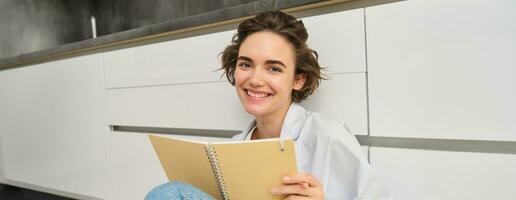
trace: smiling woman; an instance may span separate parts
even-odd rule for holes
[[[229,81],[235,88],[243,108],[256,119],[240,134],[233,137],[234,140],[251,140],[273,138],[294,139],[298,173],[277,178],[283,180],[283,184],[270,189],[271,195],[284,195],[288,199],[389,199],[375,174],[364,157],[356,138],[337,122],[330,121],[318,113],[308,111],[296,103],[303,101],[316,90],[322,77],[316,53],[306,45],[308,35],[302,21],[279,11],[262,12],[253,18],[246,20],[239,25],[237,34],[233,37],[232,42],[222,53],[222,69]],[[150,192],[148,197],[158,197],[173,194],[194,193],[206,198],[206,194],[187,184],[181,183],[170,183],[161,186]]]
[[[224,51],[222,55],[222,67],[225,71],[226,76],[231,84],[235,85],[235,73],[236,67],[235,63],[242,58],[247,58],[246,60],[252,60],[245,55],[245,51],[254,50],[248,48],[267,48],[254,51],[262,54],[268,52],[263,50],[269,50],[274,49],[277,54],[269,53],[270,58],[278,58],[282,57],[283,60],[292,61],[293,63],[291,67],[296,75],[302,75],[305,82],[302,88],[293,92],[292,97],[294,102],[300,102],[310,95],[318,87],[321,76],[321,68],[317,60],[317,53],[306,45],[306,41],[308,38],[308,34],[302,22],[291,16],[282,13],[282,15],[276,14],[282,12],[263,12],[254,18],[244,21],[239,25],[238,32],[234,37],[231,44]],[[277,37],[274,42],[272,38],[260,37],[258,42],[268,42],[259,46],[248,45],[245,50],[241,47],[248,38],[256,33],[262,33],[265,32],[273,33]],[[279,60],[266,60],[271,64],[270,62],[280,63],[276,62],[279,61],[285,68],[287,63],[283,63]],[[282,45],[274,43],[281,40]]]
[[[291,44],[282,37],[272,32],[265,31],[250,35],[240,47],[237,65],[235,72],[235,86],[243,106],[248,113],[255,116],[258,122],[271,125],[282,121],[283,120],[271,121],[271,120],[284,118],[283,117],[292,101],[292,93],[301,89],[305,81],[304,73],[294,77],[295,69],[295,53]],[[260,132],[265,135],[258,136],[255,138],[268,138],[279,137],[279,129],[278,132]],[[278,127],[282,124],[276,124]]]

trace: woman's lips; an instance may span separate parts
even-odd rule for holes
[[[247,97],[252,101],[259,102],[264,100],[268,97],[272,95],[271,94],[266,92],[256,91],[245,89],[244,90],[245,92]]]
[[[247,95],[255,98],[264,98],[270,95],[270,93],[255,91],[250,90],[246,90]]]

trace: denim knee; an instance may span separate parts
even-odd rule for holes
[[[201,190],[190,184],[178,181],[175,181],[167,183],[158,186],[154,188],[146,195],[145,200],[162,200],[166,199],[183,200],[215,200],[215,199]]]

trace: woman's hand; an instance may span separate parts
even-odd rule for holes
[[[299,173],[297,174],[291,175],[283,177],[283,184],[285,185],[278,186],[271,188],[271,194],[276,195],[287,195],[285,200],[306,199],[311,199],[324,200],[324,194],[323,190],[322,185],[315,177],[308,173]]]

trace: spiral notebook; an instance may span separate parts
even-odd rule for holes
[[[249,200],[256,199],[283,199],[285,196],[272,196],[269,192],[270,188],[282,184],[281,178],[285,175],[292,174],[297,172],[296,160],[293,141],[278,138],[274,139],[243,141],[209,143],[193,141],[153,135],[149,135],[150,140],[167,176],[170,181],[183,181],[191,184],[199,188],[217,199],[234,199],[238,200],[243,199]]]

